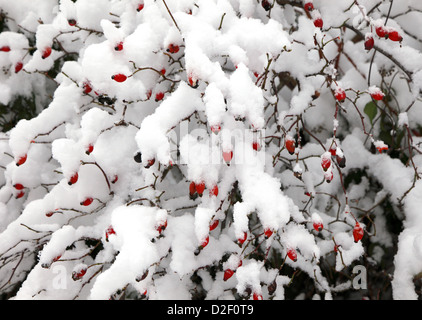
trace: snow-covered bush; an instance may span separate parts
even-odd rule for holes
[[[420,0],[125,0],[0,0],[1,18],[7,29],[0,34],[0,103],[7,105],[19,96],[34,97],[38,115],[29,120],[23,119],[0,137],[0,168],[0,291],[4,299],[214,299],[373,298],[418,299],[422,266],[422,155],[422,105],[420,97],[422,86],[422,4]],[[353,266],[363,265],[367,272],[367,290],[358,290],[353,285]]]

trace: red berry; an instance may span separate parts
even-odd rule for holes
[[[75,19],[70,19],[69,18],[68,23],[70,26],[75,26],[77,22],[76,21]]]
[[[117,43],[114,49],[116,50],[114,51],[122,51],[123,49],[123,42],[118,42],[120,43]]]
[[[189,76],[188,79],[189,85],[193,88],[197,88],[199,86],[199,82],[197,78],[196,80],[193,76]]]
[[[320,222],[315,222],[314,221],[313,226],[316,231],[322,231],[323,227],[323,224]]]
[[[93,152],[94,148],[95,147],[91,144],[89,144],[86,150],[86,154],[88,154],[88,155]]]
[[[201,182],[195,185],[196,191],[200,197],[201,196],[202,196],[205,189],[205,183],[203,182]]]
[[[83,83],[83,91],[85,94],[89,94],[92,90],[92,88],[89,82],[87,82],[87,81]]]
[[[329,152],[330,152],[332,156],[336,156],[336,147],[332,146],[329,150]]]
[[[287,136],[285,140],[285,146],[288,152],[292,155],[294,154],[295,150],[295,143],[294,139],[290,136]]]
[[[321,18],[317,18],[312,22],[314,22],[314,26],[318,28],[322,28],[323,26],[323,20]]]
[[[17,73],[22,70],[23,67],[23,63],[22,62],[18,62],[17,64],[16,62],[15,69],[15,73]]]
[[[259,143],[255,141],[256,142],[253,142],[252,146],[255,151],[259,151],[261,148],[260,144]]]
[[[113,180],[112,179],[111,183],[114,184],[118,181],[118,176],[116,175],[114,175]]]
[[[399,31],[394,30],[391,30],[388,34],[388,38],[393,41],[400,42],[404,39],[403,38],[398,32]]]
[[[156,230],[161,234],[161,232],[165,230],[167,226],[167,220],[165,220],[165,221],[161,223],[157,226]]]
[[[289,248],[287,252],[287,256],[293,261],[296,262],[297,260],[297,254],[295,249],[291,248]]]
[[[247,232],[245,232],[244,231],[243,236],[242,238],[238,238],[237,241],[241,246],[246,240],[247,238]]]
[[[83,205],[81,206],[90,206],[88,205],[92,204],[93,200],[93,198],[89,197],[87,198],[79,204]]]
[[[180,49],[178,45],[170,44],[167,49],[167,51],[171,53],[175,53],[179,52]]]
[[[346,93],[345,93],[344,89],[340,88],[337,88],[335,92],[335,97],[337,101],[342,102],[344,101],[346,97]]]
[[[376,27],[375,31],[377,35],[381,38],[388,38],[388,32],[387,28],[384,27],[386,26],[380,26]]]
[[[384,98],[385,95],[384,94],[381,90],[377,90],[379,91],[375,91],[371,93],[371,97],[375,100],[380,101]]]
[[[234,273],[234,271],[230,269],[226,269],[228,270],[225,270],[223,280],[226,281],[232,277]]]
[[[223,158],[226,163],[228,163],[232,160],[233,156],[233,151],[229,150],[230,151],[223,151]]]
[[[217,185],[215,185],[210,191],[210,196],[218,196],[219,190]]]
[[[77,172],[73,175],[72,175],[68,183],[70,185],[71,185],[75,184],[78,180],[78,174]]]
[[[54,262],[58,261],[61,257],[61,255],[56,256],[55,258],[53,258],[52,262]]]
[[[304,9],[309,12],[310,11],[314,10],[314,7],[312,2],[309,2],[304,4]]]
[[[327,171],[328,169],[331,165],[331,153],[329,152],[325,152],[321,157],[321,165],[324,171]]]
[[[264,231],[265,236],[266,238],[270,238],[272,236],[273,232],[274,231],[269,228],[266,228]]]
[[[13,185],[15,189],[20,190],[24,189],[24,186],[22,184],[18,183]]]
[[[127,78],[127,76],[123,74],[115,74],[117,75],[113,75],[111,78],[117,82],[124,82]]]
[[[4,46],[0,48],[0,51],[5,52],[10,52],[11,50],[9,46]]]
[[[356,243],[362,239],[364,234],[364,231],[360,224],[357,221],[353,230],[353,232],[354,242]]]
[[[157,102],[162,100],[164,97],[164,93],[162,92],[158,92],[155,97],[155,101]]]
[[[86,274],[87,270],[88,269],[84,268],[79,271],[77,273],[76,271],[72,272],[72,279],[75,281],[79,280]]]
[[[374,47],[374,43],[375,45],[374,39],[371,33],[370,33],[365,36],[365,40],[364,44],[365,48],[368,52],[370,50]]]
[[[263,300],[263,296],[261,294],[254,292],[253,295],[253,300]]]
[[[109,226],[105,232],[106,240],[107,241],[109,240],[109,236],[113,234],[117,234],[116,233],[112,226]]]
[[[25,163],[27,159],[27,155],[25,154],[24,156],[20,157],[16,163],[17,166],[19,166]]]
[[[215,227],[216,229],[219,223],[219,221],[220,220],[216,219],[212,221],[209,227],[210,232],[211,231],[215,229]]]
[[[208,236],[201,242],[200,247],[203,248],[207,246],[209,242],[209,236]]]
[[[43,50],[42,55],[42,59],[45,59],[51,55],[52,51],[51,47],[47,47]]]
[[[137,8],[136,10],[139,12],[144,8],[144,4],[142,3],[140,3]]]
[[[377,146],[377,151],[378,149],[379,153],[382,153],[382,151],[388,150],[388,146],[384,145],[382,146]]]
[[[189,194],[191,197],[195,195],[194,194],[196,193],[196,187],[195,182],[192,181],[189,186]]]
[[[16,199],[22,198],[25,194],[23,191],[21,191],[16,195]]]
[[[163,75],[167,74],[166,73],[166,69],[164,68],[160,70],[160,73]]]

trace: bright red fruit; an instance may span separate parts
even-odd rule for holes
[[[167,49],[166,51],[171,53],[175,53],[179,52],[180,49],[178,45],[170,44]]]
[[[22,198],[25,194],[23,191],[21,191],[16,195],[16,199]]]
[[[88,155],[93,152],[94,148],[95,147],[91,144],[89,144],[86,150],[86,154],[88,154]]]
[[[158,92],[155,97],[155,101],[157,102],[162,100],[164,97],[164,93],[162,92]]]
[[[13,185],[15,189],[20,190],[24,189],[24,186],[22,184],[18,183]]]
[[[161,234],[161,232],[165,230],[167,226],[167,220],[165,220],[165,221],[161,223],[157,226],[156,230]]]
[[[140,4],[139,4],[136,10],[139,12],[144,8],[144,4],[142,3]]]
[[[393,41],[400,42],[404,39],[403,38],[398,32],[399,31],[394,30],[391,30],[388,34],[388,38]]]
[[[115,74],[117,75],[113,75],[111,78],[117,82],[124,82],[127,78],[127,76],[123,74]]]
[[[82,269],[77,272],[76,271],[72,272],[72,279],[75,281],[79,280],[86,274],[87,270],[88,269],[84,268]]]
[[[346,96],[346,92],[341,88],[337,88],[335,92],[335,97],[337,101],[342,102],[345,100]]]
[[[260,144],[259,143],[255,141],[256,142],[253,142],[252,146],[255,151],[259,151],[261,148]]]
[[[70,19],[69,18],[68,23],[70,26],[75,26],[77,22],[76,21],[75,19]]]
[[[324,171],[327,171],[328,169],[331,165],[331,153],[329,152],[325,152],[321,157],[321,165]]]
[[[215,185],[210,191],[210,196],[218,196],[219,190],[217,185]]]
[[[196,187],[195,182],[192,181],[189,186],[189,194],[191,197],[195,195],[194,194],[196,193]]]
[[[87,198],[79,204],[83,205],[81,206],[90,206],[88,205],[92,204],[93,200],[93,198],[89,197]]]
[[[27,155],[25,154],[24,156],[20,157],[16,163],[17,166],[19,166],[25,163],[27,159]]]
[[[304,4],[304,9],[309,12],[310,11],[314,10],[314,7],[312,2],[309,2]]]
[[[109,240],[109,236],[113,234],[117,234],[116,233],[112,226],[109,226],[105,232],[106,240],[107,241]]]
[[[285,140],[285,146],[288,152],[292,155],[294,154],[295,150],[295,141],[291,136],[287,136]]]
[[[315,27],[320,28],[324,27],[323,26],[323,20],[320,18],[316,18],[313,22]]]
[[[75,184],[78,180],[78,174],[76,171],[76,173],[72,175],[68,183],[70,185],[71,185]]]
[[[42,59],[45,59],[51,55],[52,51],[51,47],[47,47],[43,50],[42,55]]]
[[[111,183],[114,184],[118,181],[118,176],[116,175],[114,175],[113,180],[112,179]]]
[[[0,51],[5,52],[10,52],[11,50],[9,46],[4,46],[0,48]]]
[[[357,221],[353,230],[353,232],[354,242],[356,243],[362,239],[364,234],[364,231],[360,224]]]
[[[328,170],[330,171],[326,171],[324,174],[324,177],[326,182],[329,183],[333,180],[333,174],[332,170]]]
[[[211,231],[215,229],[215,227],[216,229],[219,223],[219,221],[220,220],[216,219],[212,221],[209,227],[210,232]]]
[[[320,222],[315,222],[314,221],[313,226],[316,231],[322,231],[323,227],[323,224]]]
[[[266,228],[264,231],[264,233],[266,238],[270,238],[273,233],[273,230],[269,229],[271,228]]]
[[[381,90],[371,93],[371,96],[374,100],[381,101],[384,97],[385,96],[384,93]]]
[[[22,70],[23,66],[23,63],[21,62],[17,62],[15,66],[15,73],[17,73]]]
[[[201,242],[200,247],[203,248],[207,246],[209,242],[209,236],[208,236]]]
[[[293,261],[296,262],[297,260],[297,254],[295,249],[291,248],[289,248],[287,252],[287,256]]]
[[[263,300],[263,296],[261,294],[254,292],[253,295],[253,300]]]
[[[226,269],[228,270],[225,270],[223,280],[226,281],[232,277],[234,273],[234,271],[230,269]]]
[[[384,27],[386,26],[377,26],[375,30],[377,35],[381,38],[388,38],[388,32],[387,28]]]
[[[244,232],[243,236],[242,238],[238,238],[237,241],[241,246],[246,240],[247,238],[247,232]]]
[[[196,191],[200,197],[201,196],[202,196],[205,189],[205,183],[203,182],[201,182],[195,185]]]
[[[155,164],[155,159],[153,159],[155,158],[151,159],[147,161],[147,166],[146,164],[145,168],[149,168]]]
[[[123,49],[123,43],[122,41],[118,43],[117,43],[114,49],[116,50],[114,51],[122,51]]]
[[[87,82],[84,82],[82,86],[83,86],[83,91],[85,94],[89,94],[92,90],[92,87],[89,82],[85,81]]]

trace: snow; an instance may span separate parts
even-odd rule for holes
[[[337,299],[350,290],[351,281],[333,282],[329,274],[346,273],[365,259],[381,269],[398,236],[391,282],[393,299],[419,299],[413,280],[422,267],[421,181],[421,108],[422,68],[418,26],[420,3],[414,0],[391,6],[370,0],[352,4],[335,0],[311,1],[316,9],[309,13],[299,6],[281,5],[276,1],[269,12],[257,0],[193,0],[165,1],[143,0],[144,8],[137,12],[140,1],[78,0],[1,1],[4,29],[0,36],[0,48],[11,47],[0,51],[0,103],[5,106],[0,137],[0,293],[15,299],[117,299],[122,296],[146,299],[252,299],[260,294],[265,299]],[[400,43],[375,36],[374,27],[384,25],[405,37]],[[5,127],[22,106],[34,109],[35,116],[25,116],[10,127]],[[378,92],[385,96],[377,102],[377,115],[371,119],[364,110]],[[376,55],[366,51],[361,36],[374,34]],[[365,229],[363,241],[354,242],[352,231],[356,221]],[[300,270],[310,277],[309,288],[304,288],[295,276]],[[190,182],[206,186],[203,194],[189,194]],[[348,98],[338,104],[332,96],[344,89]],[[74,282],[71,273],[86,269],[88,274]],[[285,148],[285,141],[295,142],[293,155]],[[297,251],[297,262],[286,256],[289,249]],[[324,28],[315,27],[313,18],[322,17]],[[222,279],[227,268],[235,272],[229,280]],[[402,230],[390,225],[393,218],[403,224]],[[43,60],[42,51],[52,47],[52,54]],[[180,47],[178,52],[166,51],[171,43]],[[94,201],[87,207],[80,203],[89,197]],[[218,228],[210,230],[211,221],[219,220]],[[314,223],[323,223],[323,230],[314,230]],[[233,159],[224,160],[223,153],[233,153]],[[89,83],[93,91],[84,92],[84,83]],[[16,73],[15,66],[22,61],[23,69]],[[117,82],[116,74],[125,75],[124,81]],[[139,152],[143,158],[140,163],[133,158]],[[345,166],[339,164],[342,156],[348,160]],[[77,172],[78,181],[68,184]],[[209,192],[218,186],[217,197]],[[24,164],[16,162],[26,156]]]

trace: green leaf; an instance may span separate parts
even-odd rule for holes
[[[365,105],[364,112],[368,116],[371,123],[372,125],[373,121],[373,120],[377,114],[377,107],[375,103],[373,102],[369,102],[366,106]]]

